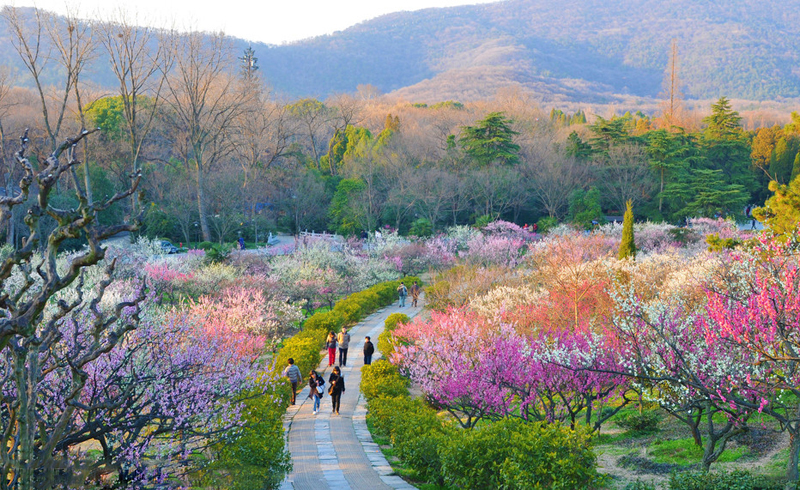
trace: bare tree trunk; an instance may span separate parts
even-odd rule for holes
[[[211,237],[205,205],[204,178],[202,167],[200,164],[196,164],[197,188],[197,198],[199,218],[200,225],[203,238],[204,241],[211,241]]]

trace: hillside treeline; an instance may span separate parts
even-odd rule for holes
[[[325,99],[280,100],[264,85],[255,51],[236,52],[225,35],[181,34],[136,28],[122,20],[87,25],[78,21],[50,22],[43,12],[34,23],[21,21],[9,7],[3,14],[14,35],[14,46],[29,71],[0,78],[0,152],[4,190],[13,191],[20,175],[12,156],[26,127],[34,157],[46,154],[83,128],[101,128],[100,136],[82,140],[71,185],[84,188],[89,199],[106,196],[125,186],[131,173],[144,173],[143,201],[132,200],[111,216],[99,215],[100,220],[143,218],[143,232],[182,242],[248,240],[263,241],[267,231],[327,230],[349,235],[386,226],[421,236],[449,226],[501,218],[519,223],[570,221],[588,225],[609,215],[621,215],[626,201],[632,201],[637,218],[678,222],[687,217],[741,215],[747,205],[764,203],[770,178],[786,183],[800,171],[800,123],[751,132],[742,129],[740,116],[723,97],[711,106],[698,126],[675,114],[625,114],[606,118],[539,109],[529,94],[509,88],[490,101],[467,104],[449,101],[431,105],[384,102],[367,87]],[[108,93],[83,82],[82,68],[88,59],[107,59],[118,78],[118,93]],[[20,243],[24,210],[19,210],[4,234],[9,242]],[[60,205],[74,208],[73,193],[65,187],[52,198]],[[34,89],[17,87],[21,78]]]

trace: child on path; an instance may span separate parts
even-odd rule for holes
[[[298,384],[302,379],[302,376],[298,367],[294,363],[294,359],[289,357],[287,367],[283,371],[282,375],[288,378],[291,383],[292,388],[290,401],[290,405],[295,405],[297,388]]]
[[[341,396],[345,391],[345,381],[338,366],[335,366],[330,376],[329,381],[330,386],[328,391],[331,397],[332,409],[332,413],[339,414]]]
[[[316,373],[316,371],[312,370],[309,375],[309,393],[308,397],[313,399],[314,403],[313,406],[313,414],[315,415],[319,412],[320,408],[321,397],[324,392],[324,379]]]
[[[333,365],[336,359],[337,339],[335,333],[332,331],[330,331],[325,345],[328,351],[329,367]]]
[[[370,335],[365,337],[365,342],[363,350],[364,356],[364,365],[371,365],[372,356],[375,350],[374,345],[371,341]]]

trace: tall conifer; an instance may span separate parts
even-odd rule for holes
[[[634,239],[634,232],[633,228],[634,224],[634,218],[632,208],[632,201],[629,199],[626,203],[626,210],[624,214],[622,238],[619,250],[618,259],[624,259],[629,257],[635,260],[636,250]]]

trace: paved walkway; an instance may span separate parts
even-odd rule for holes
[[[340,415],[331,415],[330,395],[323,395],[320,412],[313,416],[313,400],[308,398],[309,389],[307,383],[297,398],[297,405],[290,407],[284,419],[284,425],[288,433],[288,442],[294,467],[293,471],[282,484],[281,490],[382,490],[399,489],[406,490],[415,488],[394,473],[377,445],[373,441],[366,425],[366,405],[360,394],[360,385],[364,338],[369,335],[376,348],[373,361],[381,357],[377,349],[377,337],[383,331],[385,319],[392,313],[403,313],[412,318],[421,311],[421,307],[413,308],[409,306],[400,309],[397,302],[393,305],[378,311],[350,329],[351,339],[346,367],[341,368],[345,381],[346,390],[341,399]],[[327,350],[317,371],[324,376],[326,384],[332,368],[328,367]],[[302,373],[306,383],[308,373]]]

